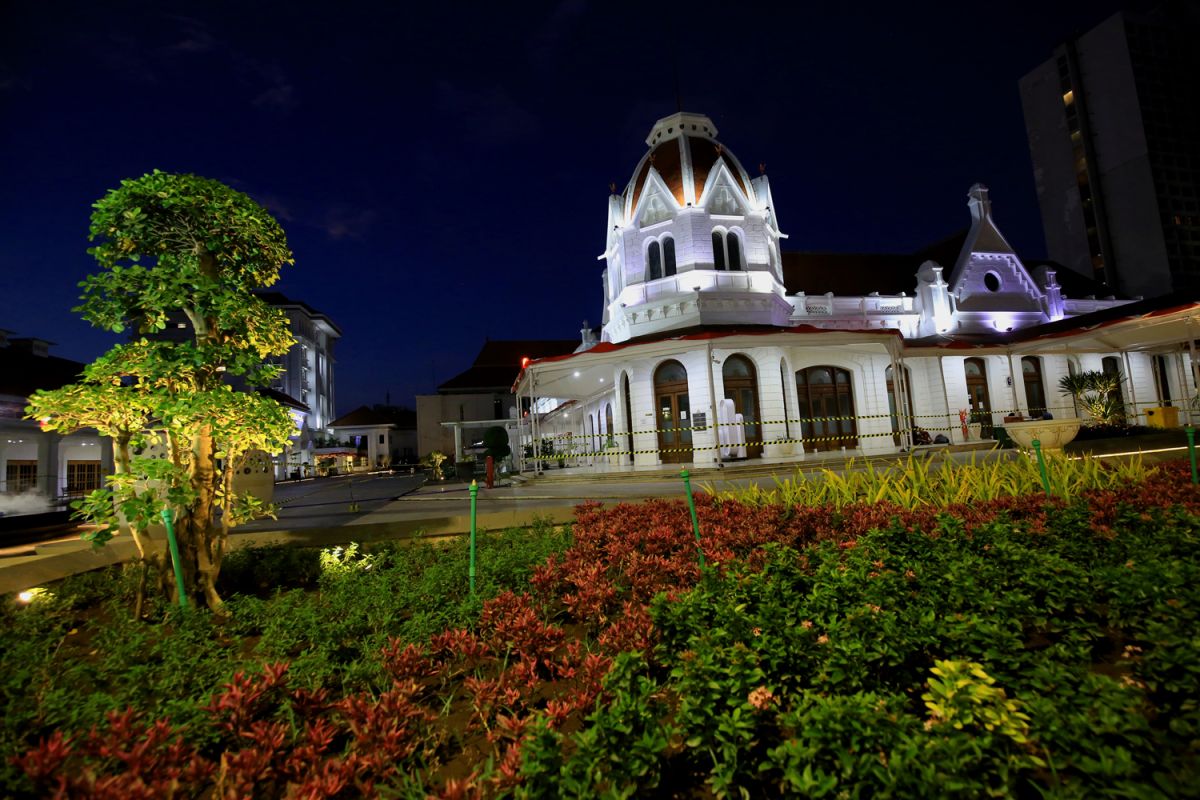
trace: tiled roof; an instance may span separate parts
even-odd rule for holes
[[[521,369],[521,359],[527,357],[533,359],[561,355],[573,352],[580,346],[579,340],[488,340],[484,345],[470,368],[440,385],[437,390],[441,393],[451,393],[481,391],[508,391]]]
[[[370,407],[364,405],[342,416],[330,423],[329,427],[384,426],[393,425],[402,428],[415,428],[416,421],[415,412],[406,408]]]

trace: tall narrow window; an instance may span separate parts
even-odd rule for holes
[[[1046,404],[1040,359],[1029,356],[1021,358],[1021,366],[1028,409],[1031,417],[1039,417],[1046,413]]]
[[[722,232],[715,230],[712,234],[712,241],[714,257],[714,268],[717,270],[723,270],[727,269],[725,251],[725,238]]]
[[[729,270],[741,270],[741,264],[740,243],[737,234],[731,231],[725,236],[728,256],[727,261]]]
[[[647,267],[648,280],[655,280],[662,277],[662,260],[661,249],[658,241],[654,241],[650,243],[647,255],[648,269]]]
[[[665,276],[672,276],[676,274],[676,265],[675,248],[673,238],[669,237],[665,237],[662,241],[664,266],[664,272]]]
[[[713,231],[712,237],[714,260],[714,268],[720,270],[742,270],[742,261],[740,240],[736,232]]]

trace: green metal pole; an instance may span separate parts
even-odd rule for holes
[[[470,528],[469,551],[469,586],[471,595],[474,596],[476,588],[476,537],[477,503],[478,485],[476,480],[472,480],[469,488],[470,498]]]
[[[1188,442],[1188,446],[1191,469],[1191,476],[1193,485],[1200,483],[1200,477],[1198,477],[1196,449],[1195,446],[1195,428],[1190,425],[1185,429]]]
[[[1045,462],[1041,448],[1040,440],[1034,439],[1032,443],[1036,456],[1041,478],[1045,493],[1049,496],[1052,495]]]
[[[697,545],[699,563],[702,568],[705,566],[705,560],[701,546],[701,540],[697,514],[693,495],[690,483],[690,473],[685,469],[681,471],[681,477],[683,480],[692,523]]]
[[[189,606],[183,578],[181,559],[177,540],[173,525],[173,514],[169,508],[163,508],[160,513],[165,524],[172,561],[180,606],[185,609]]]

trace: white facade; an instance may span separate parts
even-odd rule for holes
[[[274,361],[284,370],[271,388],[293,399],[304,407],[292,409],[298,431],[292,448],[277,464],[276,478],[313,475],[314,463],[313,452],[317,440],[333,435],[330,423],[335,417],[334,344],[342,335],[340,328],[327,316],[304,303],[292,300],[277,292],[260,292],[259,296],[267,303],[283,311],[288,316],[289,330],[297,341],[287,354]]]
[[[1029,271],[994,223],[987,188],[977,183],[968,192],[970,227],[955,253],[907,264],[911,290],[881,296],[863,279],[859,293],[809,293],[804,272],[789,274],[766,175],[751,179],[734,156],[715,141],[716,129],[706,116],[681,113],[657,121],[646,140],[649,149],[622,193],[609,197],[603,286],[604,315],[600,341],[568,356],[534,360],[517,380],[517,392],[532,404],[521,438],[535,446],[542,464],[607,463],[643,466],[672,462],[701,464],[733,459],[802,457],[811,451],[881,453],[912,445],[914,428],[958,442],[981,435],[1011,414],[1075,416],[1072,401],[1058,394],[1058,381],[1072,369],[1116,369],[1128,378],[1123,389],[1133,420],[1144,420],[1145,408],[1194,396],[1196,381],[1181,329],[1164,327],[1147,339],[1114,311],[1128,300],[1066,297],[1052,264]],[[1072,335],[1071,317],[1106,311],[1130,344],[1119,348],[1100,337]]]

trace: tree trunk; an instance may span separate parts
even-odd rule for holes
[[[216,589],[216,581],[220,566],[219,559],[214,559],[213,539],[215,533],[213,523],[217,475],[215,464],[213,443],[210,429],[206,425],[192,440],[192,457],[190,465],[191,483],[196,498],[180,529],[185,532],[180,542],[182,562],[185,566],[185,584],[193,597],[201,596],[212,611],[220,611],[223,603]]]

